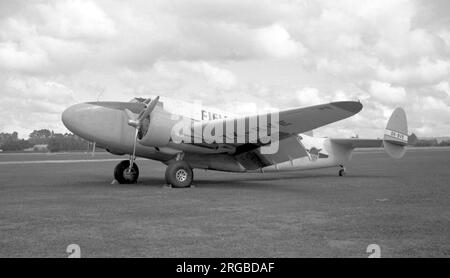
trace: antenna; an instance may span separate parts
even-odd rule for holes
[[[96,143],[94,140],[93,145],[92,152],[91,156],[94,157],[95,157]]]
[[[105,90],[105,87],[102,87],[99,92],[99,93],[97,97],[97,101],[98,103],[101,96],[102,96]]]

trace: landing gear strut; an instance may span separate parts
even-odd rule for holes
[[[115,167],[114,174],[115,179],[121,184],[132,184],[137,182],[139,175],[139,171],[138,167],[136,163],[132,163],[132,167],[130,167],[130,160],[123,160]]]
[[[345,167],[342,165],[340,165],[341,170],[340,168],[339,172],[339,176],[344,176],[346,174]]]
[[[181,188],[188,187],[191,185],[193,178],[193,173],[192,169],[187,162],[179,160],[174,162],[170,163],[166,169],[165,176],[166,182],[176,188]]]

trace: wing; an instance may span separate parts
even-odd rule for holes
[[[361,139],[357,138],[341,139],[336,139],[330,138],[331,142],[348,147],[349,148],[363,148],[378,147],[382,147],[383,145],[383,140],[381,139]]]
[[[273,125],[273,114],[262,114],[253,116],[218,120],[205,122],[191,122],[188,135],[183,134],[185,138],[191,137],[188,144],[185,140],[183,144],[176,144],[168,145],[178,149],[188,150],[193,153],[226,153],[235,157],[238,162],[248,170],[259,169],[271,165],[307,156],[305,149],[298,141],[298,134],[347,118],[359,112],[362,108],[362,103],[349,101],[347,102],[336,102],[308,107],[283,110],[278,113],[278,121],[275,122],[278,128],[278,138],[275,138],[277,148],[272,152],[263,152],[262,147],[269,144],[257,140],[256,142],[252,141],[249,135],[251,131],[258,133],[261,131],[268,131]],[[224,133],[214,139],[221,139],[221,140],[209,142],[204,141],[203,137],[205,129],[211,128],[211,126],[219,127]],[[244,138],[241,137],[238,126],[244,126]],[[249,122],[255,122],[255,117],[257,125],[253,127]],[[260,117],[270,118],[265,121],[260,121]],[[229,132],[229,127],[232,127],[233,132]]]
[[[278,113],[278,124],[277,126],[280,140],[321,127],[326,125],[349,117],[361,111],[363,105],[359,102],[351,101],[345,101],[341,102],[335,102],[302,108],[298,108],[283,110]],[[232,144],[236,146],[253,143],[254,147],[263,145],[263,143],[257,142],[252,142],[248,135],[252,131],[256,133],[265,132],[269,134],[268,130],[274,126],[271,120],[275,114],[268,113],[252,116],[227,119],[223,119],[212,121],[196,123],[193,124],[192,135],[198,139],[191,142],[201,142],[201,134],[195,132],[195,130],[203,130],[214,125],[221,126],[225,132],[223,132],[222,140],[208,143],[203,142],[199,144],[205,146],[219,143]],[[245,138],[238,139],[239,127],[244,127]],[[265,117],[268,120],[262,121],[258,120]],[[232,132],[228,132],[231,126]],[[251,125],[252,122],[257,124]]]

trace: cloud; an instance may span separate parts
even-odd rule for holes
[[[35,72],[49,64],[47,53],[38,47],[33,45],[21,46],[19,44],[11,42],[0,42],[0,67],[7,70],[24,71],[33,71]]]
[[[406,91],[404,88],[400,87],[393,87],[391,84],[383,82],[376,81],[372,81],[370,84],[370,90],[371,96],[382,103],[387,103],[398,104],[402,103],[405,99],[406,95]]]
[[[257,32],[257,42],[261,45],[263,49],[267,54],[276,58],[285,58],[294,57],[300,55],[304,55],[306,51],[305,47],[299,42],[295,42],[287,31],[283,26],[276,24],[270,26],[261,28]]]
[[[444,30],[439,33],[438,34],[439,37],[443,40],[446,45],[447,50],[450,50],[450,31],[448,31]]]
[[[419,61],[417,65],[410,65],[402,67],[393,68],[389,68],[383,65],[380,66],[377,70],[377,75],[381,80],[390,82],[394,83],[414,85],[424,85],[441,81],[443,78],[447,77],[450,73],[450,61],[443,60],[439,60],[431,61],[428,57],[424,57]]]
[[[67,40],[55,37],[40,34],[34,25],[22,18],[9,18],[0,22],[1,29],[0,34],[0,67],[7,71],[24,73],[37,75],[50,74],[60,71],[69,72],[80,69],[83,63],[83,60],[89,57],[91,62],[95,60],[90,54],[89,47],[83,41]]]
[[[65,106],[73,100],[73,92],[65,86],[53,81],[47,81],[43,82],[42,80],[32,77],[31,78],[17,77],[11,77],[5,80],[4,87],[3,96],[16,99],[19,101],[25,101],[29,106],[26,111],[48,113],[61,113]],[[39,109],[40,107],[42,107],[46,109]]]
[[[60,119],[61,112],[73,101],[73,92],[64,85],[53,81],[45,81],[32,77],[16,76],[3,79],[1,79],[2,85],[2,108],[0,111],[0,130],[4,131],[15,130],[19,131],[19,136],[26,137],[34,129],[48,128],[57,130],[61,130]]]
[[[422,136],[445,136],[449,133],[447,128],[450,123],[450,105],[442,100],[435,97],[428,96],[418,97],[417,101],[412,105],[411,110],[413,114],[415,122],[415,127]]]
[[[326,101],[320,94],[317,88],[304,88],[296,92],[297,99],[298,103],[302,106],[307,106],[320,104],[326,102]]]
[[[43,24],[39,26],[39,31],[46,35],[49,35],[54,37],[75,40],[79,39],[84,40],[98,40],[110,38],[116,34],[115,24],[101,8],[91,1],[79,0],[66,0],[64,1],[57,1],[50,3],[40,3],[36,5],[37,12],[44,22]]]
[[[228,90],[235,86],[237,82],[236,78],[234,74],[228,70],[212,66],[212,65],[206,62],[180,62],[180,66],[188,70],[203,76],[207,82],[214,86]]]
[[[261,108],[281,108],[310,105],[339,100],[360,100],[364,105],[363,111],[355,117],[323,129],[325,136],[339,131],[343,135],[354,134],[356,130],[365,135],[378,135],[376,128],[382,126],[394,107],[402,105],[407,111],[412,129],[438,134],[448,132],[450,124],[441,117],[429,120],[426,115],[435,115],[434,110],[442,114],[449,103],[450,65],[450,25],[445,13],[448,8],[447,1],[400,0],[316,1],[225,0],[147,1],[38,0],[0,3],[0,125],[1,131],[12,131],[15,127],[24,132],[36,126],[50,126],[58,131],[66,131],[57,115],[65,107],[76,102],[98,99],[127,101],[133,97],[158,94],[188,100],[201,100],[205,104],[243,113]]]
[[[450,96],[450,87],[449,82],[445,81],[440,82],[439,84],[435,85],[435,89],[439,91],[444,92],[446,93],[449,98]]]

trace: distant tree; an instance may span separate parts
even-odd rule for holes
[[[11,137],[5,141],[0,147],[3,151],[21,151],[32,146],[28,141],[29,140],[20,139],[22,140],[16,139],[13,138],[15,137]]]
[[[417,143],[418,139],[418,138],[414,133],[410,133],[412,134],[408,137],[408,145],[415,145]]]
[[[68,133],[64,134],[60,134],[56,133],[49,139],[48,143],[48,147],[49,151],[53,152],[66,151],[76,151],[85,150],[87,149],[88,141],[85,140],[75,135]]]
[[[418,139],[414,145],[414,146],[421,147],[437,146],[438,144],[438,143],[437,139]]]
[[[29,139],[30,143],[34,145],[39,144],[48,144],[49,139],[52,137],[53,132],[47,129],[41,129],[39,130],[34,130],[31,134],[30,132]]]
[[[18,134],[15,130],[13,133],[0,133],[0,146],[4,144],[7,141],[11,139],[14,140],[18,140]]]
[[[443,141],[442,141],[437,145],[442,146],[450,146],[450,140],[445,140]]]

